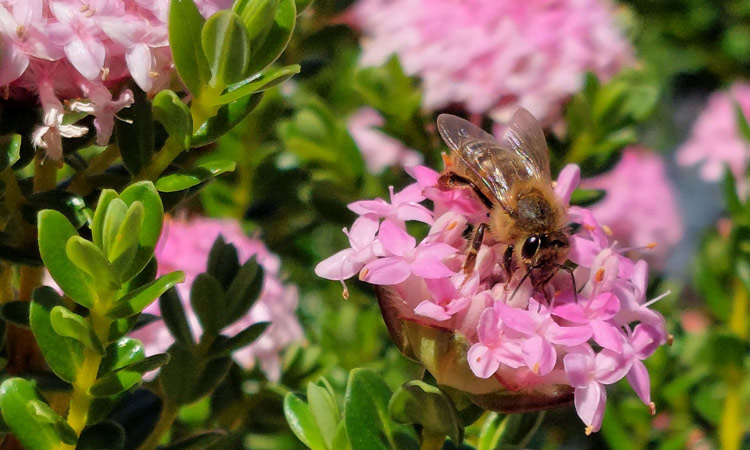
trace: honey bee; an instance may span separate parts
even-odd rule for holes
[[[509,126],[501,142],[469,122],[453,115],[443,114],[438,117],[437,124],[440,134],[455,156],[452,163],[440,177],[438,187],[445,190],[459,188],[471,189],[489,210],[487,222],[476,225],[468,248],[463,270],[467,276],[473,272],[477,254],[486,228],[496,241],[508,245],[502,261],[509,280],[516,267],[523,266],[526,270],[519,286],[529,277],[535,290],[540,290],[561,269],[569,272],[572,278],[572,269],[564,265],[570,251],[569,238],[581,225],[566,222],[566,208],[554,193],[549,166],[549,154],[542,128],[532,114],[523,108],[514,113]]]

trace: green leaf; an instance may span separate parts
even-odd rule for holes
[[[228,434],[222,430],[211,430],[209,431],[201,431],[178,441],[167,446],[159,447],[160,450],[202,450],[210,447],[216,444]]]
[[[84,429],[77,443],[76,450],[100,450],[104,449],[111,450],[122,450],[125,445],[125,432],[122,426],[115,422],[109,421],[105,421],[88,426]]]
[[[190,302],[196,315],[198,318],[204,331],[211,334],[216,334],[227,324],[224,319],[226,311],[226,302],[224,290],[216,279],[212,276],[206,273],[202,273],[197,276],[193,282],[190,293]]]
[[[600,189],[575,189],[571,195],[570,204],[572,205],[584,207],[589,206],[598,202],[605,198],[607,194],[606,190]]]
[[[67,241],[72,237],[77,235],[76,230],[62,214],[53,210],[44,210],[39,212],[38,227],[39,250],[46,267],[52,277],[61,289],[77,303],[88,308],[93,306],[96,296],[96,292],[84,272],[78,269],[67,256],[66,247]]]
[[[169,361],[169,355],[164,353],[154,355],[119,369],[104,376],[97,380],[95,384],[90,389],[90,394],[95,397],[106,397],[118,394],[128,390],[141,382],[143,373],[145,373],[163,366]]]
[[[243,22],[235,12],[230,10],[220,10],[211,16],[206,22],[202,29],[201,39],[202,47],[211,68],[212,77],[209,83],[212,87],[222,90],[227,86],[243,79],[248,75],[247,71],[250,61],[250,38]]]
[[[16,163],[20,158],[20,152],[22,141],[21,135],[17,134],[6,135],[0,136],[0,171],[4,170]]]
[[[211,73],[210,66],[201,46],[201,33],[205,21],[192,0],[171,0],[170,5],[168,23],[169,41],[175,66],[180,77],[194,97],[198,97],[205,86],[209,84]]]
[[[420,425],[431,433],[449,436],[455,445],[460,445],[463,439],[463,427],[460,421],[458,411],[449,397],[437,387],[418,380],[413,380],[402,385],[391,398],[388,406],[392,417],[399,423]]]
[[[734,217],[742,217],[748,213],[744,207],[741,200],[740,200],[736,184],[736,180],[732,172],[729,167],[725,167],[724,171],[723,184],[724,199],[726,203],[726,207],[729,213]]]
[[[144,214],[140,232],[138,249],[133,261],[128,270],[120,275],[123,282],[128,281],[143,270],[153,256],[153,252],[160,235],[162,227],[164,212],[163,204],[156,189],[152,183],[148,181],[143,181],[132,184],[120,194],[120,198],[129,206],[138,201],[142,203],[144,208]]]
[[[47,405],[39,399],[31,382],[21,378],[11,378],[4,381],[0,387],[0,409],[5,422],[26,450],[46,450],[59,448],[63,440],[59,423],[63,423],[62,418],[58,415]]]
[[[68,241],[66,247],[66,253],[71,262],[90,276],[93,284],[98,287],[100,287],[99,292],[113,292],[121,288],[121,284],[117,272],[100,250],[95,244],[76,235],[71,237]]]
[[[525,448],[539,427],[544,416],[544,412],[514,414],[502,415],[493,412],[487,416],[481,430],[477,450],[493,450],[499,448]]]
[[[296,5],[296,8],[298,17],[312,4],[314,0],[297,0],[295,1]]]
[[[109,209],[109,205],[112,200],[119,198],[116,192],[111,189],[104,189],[101,193],[94,214],[94,216],[91,227],[92,235],[92,240],[97,247],[104,248],[103,240],[104,232],[105,217]]]
[[[0,318],[5,321],[13,324],[17,326],[28,328],[29,324],[30,302],[26,301],[22,301],[12,301],[0,304]]]
[[[274,22],[274,18],[279,4],[279,0],[239,0],[234,3],[232,8],[240,17],[245,25],[252,44],[259,44],[264,40]]]
[[[320,386],[315,383],[309,383],[307,387],[307,398],[310,411],[325,442],[327,448],[332,448],[333,443],[338,426],[341,421],[337,404],[330,385],[324,378],[320,381],[325,387]]]
[[[58,305],[53,307],[50,313],[50,322],[54,331],[59,335],[65,337],[72,338],[81,343],[87,348],[96,352],[104,357],[105,351],[101,342],[97,337],[90,325],[82,316],[74,313],[63,306]]]
[[[232,359],[227,357],[205,360],[194,354],[184,344],[176,343],[169,348],[170,362],[162,368],[160,377],[165,394],[173,401],[181,405],[191,403],[212,392],[225,377],[232,363]]]
[[[159,306],[163,321],[176,341],[187,346],[191,346],[195,345],[195,341],[189,325],[186,318],[184,309],[179,294],[175,288],[171,288],[162,295],[159,300]]]
[[[296,5],[294,0],[280,0],[273,22],[264,40],[260,43],[252,42],[253,50],[248,73],[253,73],[260,72],[278,58],[283,52],[291,38],[294,29],[296,18]]]
[[[216,160],[206,162],[199,164],[192,168],[179,171],[159,178],[156,183],[156,188],[162,192],[174,192],[187,189],[226,172],[231,172],[235,170],[236,162],[228,160]]]
[[[225,241],[222,235],[219,235],[214,242],[209,253],[206,272],[210,274],[219,281],[223,287],[228,288],[233,279],[236,277],[240,267],[238,254],[235,246]]]
[[[391,396],[391,392],[384,380],[372,370],[358,368],[351,371],[347,387],[345,399],[345,417],[347,434],[353,450],[390,449],[394,448],[405,449],[415,449],[419,448],[416,436],[412,427],[399,424],[392,420],[388,411],[388,403]]]
[[[284,413],[287,421],[294,434],[308,447],[313,450],[327,450],[327,447],[308,405],[294,393],[288,392],[284,399]]]
[[[150,283],[125,294],[121,299],[117,300],[113,307],[108,312],[107,316],[114,319],[130,317],[135,314],[139,313],[165,292],[177,284],[183,282],[185,278],[184,272],[178,271],[162,276]]]
[[[254,257],[243,264],[237,274],[232,281],[226,293],[226,309],[224,315],[224,321],[226,325],[234,322],[246,314],[258,299],[262,290],[264,283],[264,269],[257,263]]]
[[[736,102],[734,104],[735,116],[737,125],[740,135],[746,143],[750,143],[750,125],[742,109],[741,105]]]
[[[128,337],[122,337],[108,345],[106,354],[102,360],[99,367],[98,376],[99,377],[139,361],[145,360],[145,351],[141,342],[136,339]]]
[[[134,201],[128,208],[115,236],[108,246],[107,259],[112,262],[113,267],[120,273],[127,272],[135,257],[138,251],[140,233],[144,218],[145,212],[143,204],[138,201]]]
[[[231,353],[248,345],[255,341],[267,328],[270,324],[270,322],[258,322],[246,328],[232,337],[223,340],[217,339],[213,345],[209,349],[208,354],[214,357],[230,356]]]
[[[189,109],[185,103],[180,99],[174,91],[168,90],[162,90],[154,97],[152,106],[153,110],[154,118],[162,124],[171,138],[180,143],[183,149],[189,148],[190,144],[190,137],[192,134],[192,117]]]
[[[130,107],[121,109],[118,113],[119,120],[115,120],[114,134],[124,164],[130,174],[135,175],[139,173],[141,169],[149,164],[154,151],[155,141],[152,107],[146,93],[134,85],[130,88],[133,92],[135,101]]]
[[[217,113],[201,124],[198,130],[195,130],[191,140],[191,147],[197,147],[206,145],[218,139],[230,130],[246,117],[260,102],[262,95],[260,93],[244,97],[220,108]]]
[[[341,420],[338,424],[331,447],[332,449],[339,450],[351,450],[351,445],[348,439],[346,430],[345,421]]]
[[[114,198],[109,203],[106,211],[104,215],[104,219],[102,227],[102,245],[101,247],[105,255],[109,255],[109,247],[116,243],[117,234],[124,219],[127,214],[128,207],[122,199],[118,198]]]
[[[280,84],[300,72],[300,66],[296,64],[277,68],[272,68],[262,73],[237,83],[230,88],[227,93],[219,96],[215,104],[224,105],[255,93],[264,91]]]
[[[78,369],[81,365],[83,360],[83,346],[77,341],[70,338],[62,337],[56,333],[51,324],[50,315],[53,308],[63,305],[62,300],[58,294],[50,287],[43,286],[35,289],[32,295],[33,299],[30,308],[30,325],[36,341],[46,361],[54,373],[64,380],[72,383],[76,378]]]

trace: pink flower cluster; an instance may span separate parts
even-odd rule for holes
[[[191,327],[194,332],[200,330],[200,325],[189,303],[189,291],[195,277],[206,270],[208,254],[216,238],[221,235],[226,242],[236,246],[241,263],[254,256],[265,271],[264,285],[260,296],[247,315],[226,329],[222,330],[223,334],[230,336],[257,322],[266,321],[272,323],[254,343],[232,354],[242,367],[251,368],[257,360],[269,380],[279,380],[281,369],[280,352],[292,343],[303,341],[303,332],[294,313],[298,302],[297,286],[282,283],[280,279],[280,260],[270,252],[261,241],[247,237],[236,221],[225,219],[194,218],[190,220],[176,219],[166,219],[165,228],[157,248],[158,274],[163,274],[179,270],[184,271],[186,275],[185,282],[177,286]],[[156,322],[131,334],[142,341],[148,355],[164,352],[174,341],[163,322]],[[155,302],[145,309],[146,313],[159,314],[159,304]]]
[[[368,171],[374,174],[378,174],[388,167],[421,164],[422,156],[414,150],[406,147],[399,141],[387,135],[378,129],[386,123],[383,118],[375,109],[364,107],[356,111],[348,120],[348,130],[363,155]]]
[[[408,169],[417,182],[396,193],[391,189],[391,202],[381,199],[354,202],[348,207],[359,215],[350,230],[344,230],[352,245],[318,264],[314,271],[323,278],[342,281],[358,273],[361,280],[394,289],[404,306],[397,311],[401,319],[461,334],[469,343],[467,362],[478,381],[492,377],[508,390],[514,391],[546,385],[567,385],[573,389],[576,410],[586,426],[587,433],[599,430],[606,403],[606,386],[626,377],[641,400],[653,411],[648,373],[642,361],[668,340],[664,318],[649,306],[654,302],[646,299],[648,268],[646,261],[630,261],[609,239],[590,211],[579,207],[568,207],[569,221],[581,224],[581,231],[571,237],[570,260],[577,265],[574,275],[579,291],[575,292],[570,274],[560,270],[544,288],[545,292],[535,292],[528,281],[518,286],[526,270],[517,270],[509,281],[501,266],[506,246],[496,242],[486,232],[473,273],[465,276],[461,269],[465,258],[467,225],[486,221],[487,210],[465,190],[443,191],[435,187],[439,174],[428,167],[419,166]],[[556,194],[566,205],[579,179],[579,168],[571,164],[562,171],[555,187]],[[420,241],[406,232],[406,221],[420,221],[430,226],[427,236]],[[431,200],[432,210],[420,203]]]
[[[724,168],[727,164],[737,180],[739,195],[746,196],[749,191],[745,177],[750,156],[750,144],[740,135],[736,111],[736,104],[740,107],[746,118],[750,118],[750,84],[737,82],[726,91],[717,92],[712,94],[705,109],[700,115],[693,126],[690,138],[679,149],[677,153],[677,162],[684,166],[700,165],[699,174],[704,180],[714,182],[720,180],[724,172]]]
[[[630,147],[624,151],[621,161],[611,171],[593,178],[581,180],[581,188],[606,190],[606,197],[601,201],[591,206],[590,210],[607,232],[611,234],[610,238],[622,245],[638,248],[652,248],[644,252],[644,256],[654,267],[662,269],[671,250],[682,239],[683,229],[681,216],[678,210],[673,187],[667,175],[664,160],[658,155],[644,149]]]
[[[361,65],[381,65],[393,54],[397,54],[406,72],[422,78],[425,107],[435,110],[454,104],[461,104],[472,113],[490,113],[496,121],[504,122],[520,107],[524,107],[547,125],[558,120],[562,103],[580,88],[585,72],[593,72],[603,79],[608,79],[623,67],[633,62],[632,50],[616,23],[612,5],[606,0],[533,0],[520,2],[509,0],[359,0],[345,18],[363,32]]]
[[[88,131],[85,127],[63,123],[63,113],[68,112],[84,112],[94,115],[98,145],[104,145],[110,138],[116,112],[133,103],[133,93],[126,88],[114,99],[112,91],[123,79],[132,78],[143,91],[154,93],[169,83],[173,64],[167,36],[168,0],[0,0],[0,86],[6,86],[5,97],[38,99],[44,111],[43,125],[34,132],[33,141],[37,147],[45,149],[52,160],[59,160],[62,155],[61,138],[81,137]],[[199,7],[206,17],[221,8],[231,7],[231,0],[198,0]],[[72,100],[66,112],[62,100]]]

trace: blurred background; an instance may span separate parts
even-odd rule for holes
[[[190,153],[193,158],[237,160],[237,171],[220,177],[190,200],[177,215],[187,220],[199,215],[234,219],[280,259],[279,278],[300,293],[296,313],[303,333],[294,332],[294,344],[281,351],[276,372],[265,366],[245,374],[237,367],[212,398],[182,411],[179,424],[186,429],[200,427],[212,408],[231,430],[238,448],[302,448],[287,426],[280,406],[283,395],[325,375],[341,403],[349,370],[360,366],[378,370],[393,389],[420,373],[420,368],[400,355],[389,339],[370,285],[349,282],[350,298],[342,300],[340,283],[315,277],[315,264],[349,245],[343,230],[357,217],[345,205],[356,200],[388,196],[389,185],[399,189],[412,181],[403,166],[422,163],[440,171],[445,148],[433,126],[438,113],[448,112],[464,117],[487,130],[500,130],[516,107],[526,107],[543,123],[552,155],[553,178],[566,163],[580,164],[592,209],[633,257],[646,258],[651,269],[649,299],[670,292],[654,306],[666,317],[674,342],[647,359],[656,414],[650,415],[624,380],[611,387],[602,432],[586,437],[572,407],[549,412],[529,448],[640,448],[667,449],[750,448],[750,367],[748,289],[750,285],[747,163],[750,133],[745,118],[750,112],[750,2],[738,0],[707,2],[696,0],[629,1],[583,0],[534,1],[478,0],[315,0],[301,15],[282,64],[301,63],[301,74],[269,91],[255,111],[205,155]],[[481,420],[467,432],[468,442],[480,432]]]

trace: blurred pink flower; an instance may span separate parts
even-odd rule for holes
[[[588,433],[599,430],[606,401],[605,386],[626,377],[637,394],[652,410],[648,374],[641,361],[668,340],[664,318],[650,307],[654,300],[645,299],[648,263],[631,261],[610,238],[589,209],[569,206],[567,220],[581,224],[581,230],[570,237],[571,249],[569,259],[579,265],[574,272],[578,290],[574,290],[570,275],[561,270],[552,277],[541,292],[535,291],[522,269],[516,270],[509,279],[500,263],[507,248],[487,234],[478,252],[474,271],[468,277],[461,272],[468,244],[467,224],[476,222],[477,212],[452,198],[433,202],[431,228],[421,243],[407,232],[406,220],[424,221],[421,214],[395,220],[394,207],[379,199],[356,202],[349,207],[369,220],[383,220],[379,227],[369,222],[365,242],[382,244],[382,251],[369,250],[359,278],[374,285],[389,332],[405,354],[421,361],[440,383],[468,392],[480,406],[485,398],[491,407],[506,412],[547,408],[573,400]],[[435,187],[437,173],[425,167],[412,167],[409,171],[418,181],[404,189],[393,205],[408,204],[413,210]],[[554,189],[565,205],[579,181],[579,167],[570,164],[561,172]],[[320,263],[318,267],[339,264],[341,254],[358,255],[360,242],[351,241],[352,247]],[[353,270],[342,265],[342,269],[327,271],[324,277],[343,281]]]
[[[356,111],[349,119],[347,128],[364,158],[368,171],[374,174],[380,174],[385,168],[395,166],[416,165],[422,163],[422,156],[414,150],[406,147],[401,142],[379,130],[385,123],[384,119],[372,108],[364,107]]]
[[[257,361],[269,380],[278,380],[281,368],[280,352],[289,345],[303,340],[303,333],[294,313],[298,302],[297,286],[282,283],[279,276],[280,264],[278,257],[269,252],[261,241],[247,237],[235,220],[227,219],[194,218],[189,220],[168,218],[157,249],[158,274],[163,274],[178,270],[184,271],[186,275],[185,282],[177,286],[192,329],[199,336],[200,325],[189,304],[189,290],[196,276],[206,270],[208,254],[216,238],[221,235],[225,241],[237,247],[240,263],[254,256],[265,271],[264,286],[259,298],[247,315],[222,331],[224,335],[232,336],[252,324],[267,320],[272,323],[261,336],[250,345],[234,353],[235,360],[244,368],[252,368]],[[174,341],[162,322],[155,322],[131,334],[142,341],[148,355],[164,352]],[[145,313],[159,314],[158,301],[146,308]]]
[[[743,196],[747,195],[748,188],[745,178],[750,152],[750,144],[741,135],[739,131],[735,105],[739,105],[745,117],[750,117],[750,84],[737,82],[726,91],[722,91],[712,94],[705,109],[699,116],[694,124],[690,137],[678,150],[676,159],[678,163],[684,166],[700,165],[699,174],[704,180],[714,182],[721,179],[725,165],[728,165],[737,181],[738,192]]]
[[[522,2],[509,0],[359,0],[344,18],[362,31],[362,51],[361,64],[365,66],[381,65],[393,54],[397,54],[406,73],[422,78],[424,106],[433,110],[460,103],[473,113],[489,113],[496,121],[505,122],[518,107],[525,107],[546,124],[554,123],[560,116],[562,103],[580,88],[585,72],[593,72],[606,80],[633,61],[633,51],[617,24],[613,6],[608,0],[534,0]]]
[[[642,149],[631,147],[625,150],[621,160],[614,169],[597,177],[581,180],[581,187],[588,189],[602,189],[606,191],[606,197],[601,201],[593,205],[589,209],[599,223],[606,225],[612,234],[610,238],[617,241],[623,247],[644,248],[643,255],[654,266],[661,269],[674,246],[682,239],[683,231],[682,219],[678,209],[673,186],[667,175],[664,161],[659,155]]]
[[[10,97],[40,102],[43,110],[43,124],[34,131],[35,147],[45,149],[51,160],[61,159],[61,138],[81,136],[87,129],[79,126],[75,131],[60,124],[63,114],[70,111],[85,112],[94,115],[98,145],[108,142],[117,111],[132,104],[133,98],[129,90],[117,91],[123,80],[131,77],[141,89],[153,95],[170,81],[173,66],[167,38],[167,18],[169,0],[0,0],[0,84]],[[231,0],[196,0],[198,7],[206,17],[220,9],[231,7]],[[70,109],[57,108],[68,100],[72,101]],[[42,96],[51,94],[59,99],[55,103]]]

